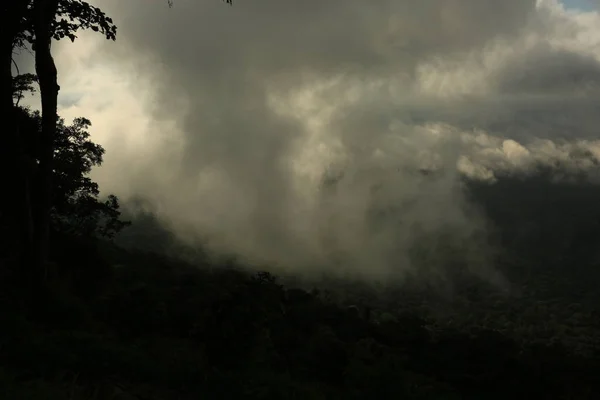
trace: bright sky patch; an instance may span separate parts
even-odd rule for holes
[[[568,9],[573,10],[588,11],[592,11],[596,9],[596,7],[594,4],[594,0],[561,0],[562,4]]]

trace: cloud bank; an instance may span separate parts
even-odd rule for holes
[[[510,0],[343,0],[259,0],[227,6],[215,0],[177,0],[172,10],[163,1],[111,0],[99,4],[120,26],[116,44],[85,34],[76,43],[59,43],[56,48],[61,84],[61,115],[68,119],[83,115],[93,120],[93,137],[107,149],[104,166],[94,176],[107,192],[115,192],[123,199],[141,195],[153,201],[160,216],[185,240],[204,240],[213,250],[236,253],[249,261],[294,271],[324,271],[390,280],[424,269],[441,275],[458,264],[488,279],[500,280],[494,273],[485,218],[465,198],[463,177],[494,183],[503,174],[531,174],[543,167],[562,171],[555,177],[597,179],[600,142],[597,129],[600,116],[600,18],[598,13],[567,10],[558,1]],[[451,249],[457,257],[447,266]]]

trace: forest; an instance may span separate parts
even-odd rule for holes
[[[50,43],[65,37],[75,41],[78,29],[90,29],[115,40],[116,26],[102,11],[80,0],[29,0],[2,5],[2,159],[3,193],[0,214],[2,241],[0,269],[0,399],[95,400],[237,399],[497,399],[516,398],[567,399],[596,399],[600,394],[600,305],[598,241],[600,237],[600,187],[575,180],[559,184],[551,179],[553,171],[541,169],[534,177],[501,176],[494,186],[464,178],[465,192],[493,225],[496,267],[510,284],[508,290],[476,277],[459,264],[440,283],[410,275],[403,282],[390,285],[334,276],[305,276],[275,272],[271,267],[251,265],[235,255],[214,256],[177,238],[142,198],[122,205],[116,195],[105,196],[89,173],[103,163],[104,148],[90,138],[91,121],[83,116],[67,122],[57,114],[58,83]],[[36,55],[36,74],[13,74],[13,50],[29,46]],[[34,92],[41,93],[41,112],[19,104],[20,100]],[[444,262],[453,263],[451,252]]]

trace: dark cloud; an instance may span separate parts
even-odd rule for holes
[[[146,3],[140,8],[141,2],[109,2],[106,7],[119,17],[121,40],[129,42],[138,51],[148,51],[161,56],[162,61],[169,63],[170,70],[180,64],[184,68],[194,65],[193,70],[222,75],[233,70],[261,69],[285,72],[289,69],[297,72],[305,69],[336,73],[345,67],[353,66],[367,68],[380,65],[383,69],[395,68],[389,63],[400,60],[404,63],[416,57],[469,49],[499,35],[512,36],[525,26],[534,9],[535,0],[511,0],[500,2],[489,0],[425,0],[417,3],[410,1],[376,0],[366,4],[360,0],[322,2],[315,0],[299,2],[291,1],[263,0],[238,4],[233,8],[225,7],[217,1],[187,1],[181,0],[168,12],[160,2]]]
[[[501,72],[497,80],[498,89],[506,93],[551,96],[583,96],[591,94],[597,96],[600,92],[600,63],[598,59],[589,54],[580,54],[574,51],[569,51],[562,49],[554,50],[547,44],[543,44],[531,49],[525,54],[509,63]]]

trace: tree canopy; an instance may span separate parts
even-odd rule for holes
[[[77,32],[81,30],[91,29],[102,34],[109,40],[115,40],[116,36],[117,28],[112,19],[105,14],[100,8],[91,5],[87,2],[79,0],[59,0],[56,5],[55,18],[51,20],[49,27],[51,37],[55,40],[59,40],[66,37],[73,41],[77,38]],[[15,47],[22,47],[28,44],[35,45],[35,31],[33,14],[34,10],[35,0],[28,0],[25,10],[20,17],[20,22],[19,31],[14,40]]]

